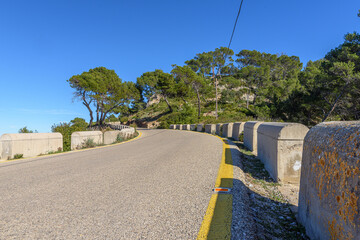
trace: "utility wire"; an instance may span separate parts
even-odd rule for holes
[[[235,21],[234,26],[231,37],[229,43],[228,47],[229,49],[232,42],[233,37],[236,27],[239,16],[242,8],[243,0],[242,0],[240,5],[238,13]]]

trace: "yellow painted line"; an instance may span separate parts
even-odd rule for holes
[[[65,152],[60,153],[50,154],[38,156],[31,157],[18,159],[6,160],[0,161],[0,163],[11,162],[26,160],[37,158],[47,157],[52,156],[57,156],[69,154],[77,152],[87,151],[95,149],[97,149],[114,146],[130,142],[135,140],[141,137],[142,134],[141,131],[138,131],[139,135],[136,137],[127,141],[122,142],[114,144],[105,145],[103,146],[99,146],[92,148],[81,149],[77,150],[73,150]]]
[[[232,208],[232,194],[219,194],[214,194],[212,195],[205,215],[197,237],[198,240],[203,239],[231,239]],[[233,188],[233,169],[231,153],[227,140],[223,138],[216,136],[223,141],[223,149],[222,158],[219,169],[217,177],[215,184],[215,188]]]

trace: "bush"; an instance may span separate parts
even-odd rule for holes
[[[117,136],[116,140],[116,144],[117,143],[124,141],[124,136],[121,136],[123,135],[119,133]]]
[[[84,119],[80,118],[76,118],[72,120],[71,119],[70,123],[65,123],[54,124],[51,128],[52,132],[58,132],[62,134],[63,138],[63,151],[70,151],[71,149],[71,134],[76,131],[86,131],[87,129],[87,124]]]
[[[82,146],[82,148],[93,148],[97,145],[92,138],[87,138],[84,142]]]
[[[244,132],[240,133],[239,137],[239,141],[242,142],[244,141],[244,133],[242,133]]]
[[[124,116],[119,119],[121,123],[125,123],[124,124],[128,122],[129,118],[125,116]]]
[[[14,159],[19,159],[23,158],[23,154],[15,154],[14,157]]]

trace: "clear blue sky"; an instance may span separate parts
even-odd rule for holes
[[[183,0],[179,1],[159,0],[112,1],[108,0],[99,1],[61,0],[28,1],[28,0],[1,1],[0,6],[0,134],[17,132],[20,128],[26,126],[30,129],[49,133],[52,124],[71,120],[78,116],[89,120],[87,111],[79,101],[72,102],[72,90],[66,81],[73,75],[81,73],[95,67],[102,66],[115,70],[123,81],[135,81],[142,73],[156,69],[171,70],[171,64],[183,65],[184,61],[193,58],[196,53],[213,50],[217,47],[227,46],[239,5],[241,0]],[[278,0],[245,0],[231,48],[237,53],[243,49],[255,50],[272,53],[282,53],[299,56],[304,65],[309,60],[316,60],[321,58],[331,49],[341,44],[346,33],[355,31],[360,32],[360,18],[356,17],[360,6],[360,0],[304,0],[300,1]]]

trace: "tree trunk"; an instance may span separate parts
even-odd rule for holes
[[[88,109],[90,117],[89,127],[91,127],[93,120],[93,112],[91,108],[90,109],[90,105],[92,101],[91,99],[89,102],[87,102],[85,94],[85,91],[82,96],[82,98],[83,102],[82,102],[84,106]]]
[[[164,99],[168,106],[170,112],[173,112],[173,110],[167,98],[165,97],[167,96],[163,96]]]
[[[217,79],[215,75],[215,70],[214,65],[212,68],[214,81],[215,89],[215,111],[216,119],[218,119],[218,98],[217,83]]]
[[[201,111],[201,104],[200,95],[198,90],[196,90],[197,97],[198,101],[198,118],[200,121]]]
[[[98,126],[99,124],[99,104],[97,104],[97,110],[96,108],[97,117],[96,119],[98,120],[96,122]]]

